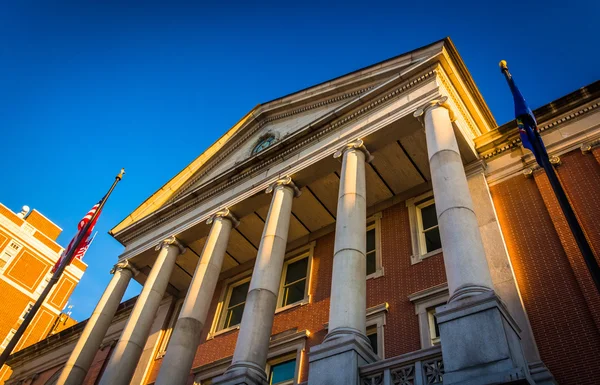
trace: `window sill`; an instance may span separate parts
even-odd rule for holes
[[[287,305],[283,307],[276,309],[275,314],[277,314],[285,311],[299,306],[303,306],[309,303],[310,303],[310,296],[301,301]]]
[[[366,277],[367,280],[371,279],[375,279],[384,276],[384,271],[383,267],[378,268],[375,272],[368,275]]]
[[[443,248],[440,248],[419,256],[411,256],[411,264],[415,264],[420,262],[425,259],[439,254],[443,252]]]
[[[217,331],[213,333],[208,336],[207,340],[210,340],[220,335],[226,334],[233,331],[241,329],[239,324],[234,326],[224,329]]]

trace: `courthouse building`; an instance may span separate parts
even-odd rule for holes
[[[64,249],[55,241],[63,230],[36,210],[31,210],[26,205],[21,212],[16,213],[0,203],[0,352],[5,348],[48,283],[52,275],[50,271]],[[82,261],[78,260],[67,268],[65,273],[52,290],[16,347],[15,352],[48,337],[50,333],[60,330],[69,319],[66,315],[61,313],[70,295],[81,278],[87,266]],[[5,365],[0,370],[0,384],[10,376],[11,372],[9,366]]]
[[[600,351],[600,299],[546,178],[530,153],[522,148],[515,121],[498,126],[450,39],[444,40],[255,107],[216,142],[111,230],[111,234],[126,247],[112,271],[113,277],[91,318],[12,355],[10,385],[95,384],[105,385],[148,384],[362,384],[598,384],[597,361]],[[552,161],[595,252],[600,251],[600,112],[600,83],[596,82],[535,110]],[[139,297],[119,304],[131,278],[144,285]],[[507,104],[513,102],[498,70],[498,82]],[[169,148],[183,143],[164,143]]]

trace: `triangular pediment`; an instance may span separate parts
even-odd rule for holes
[[[292,94],[257,106],[195,160],[148,199],[110,232],[115,234],[159,209],[197,190],[220,176],[253,159],[268,156],[269,150],[274,151],[278,144],[319,122],[345,106],[368,93],[406,69],[431,65],[430,59],[440,54],[450,40],[443,40],[427,46]],[[252,151],[262,140],[273,138],[262,152]]]

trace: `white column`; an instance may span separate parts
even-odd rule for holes
[[[342,165],[339,188],[332,276],[328,340],[342,334],[356,334],[366,340],[366,200],[365,161],[371,161],[371,156],[361,140],[356,140],[337,152],[334,157],[342,157]]]
[[[100,385],[128,385],[133,375],[146,342],[151,325],[161,301],[165,293],[176,259],[185,249],[173,236],[162,242],[156,249],[160,251],[153,267],[137,300],[100,382]]]
[[[416,117],[423,117],[426,135],[427,147],[437,214],[450,297],[449,302],[494,290],[493,285],[466,177],[462,161],[453,128],[451,112],[446,104],[447,96],[433,102],[426,107],[415,112]]]
[[[205,322],[222,266],[232,228],[240,222],[226,209],[216,213],[206,222],[212,226],[206,241],[174,330],[156,382],[157,385],[185,385],[187,381],[200,340],[201,332]]]
[[[100,347],[117,309],[120,303],[131,278],[138,272],[127,260],[115,265],[111,271],[113,277],[110,282],[98,303],[91,316],[88,320],[83,331],[62,372],[58,380],[57,384],[62,385],[78,385],[82,384],[97,352]]]
[[[265,369],[270,339],[286,248],[293,198],[301,193],[289,176],[277,181],[266,189],[266,193],[273,193],[271,204],[267,217],[252,276],[231,366],[227,370],[225,374],[215,383],[244,383],[248,384],[265,383],[267,379]]]

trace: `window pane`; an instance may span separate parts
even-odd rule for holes
[[[237,325],[241,323],[243,312],[245,305],[240,305],[235,307],[228,310],[225,323],[224,328],[228,328]]]
[[[305,290],[306,280],[302,280],[289,286],[284,289],[284,300],[282,306],[286,306],[286,305],[295,303],[301,301],[305,298]]]
[[[294,379],[296,364],[296,360],[294,359],[292,360],[275,365],[271,366],[270,380],[270,384],[275,385],[284,382],[289,381]]]
[[[369,275],[376,272],[376,252],[374,251],[372,252],[367,254],[366,258],[367,268],[367,275]]]
[[[297,281],[301,279],[306,278],[307,272],[308,262],[308,258],[304,258],[300,260],[290,264],[287,267],[287,271],[285,280],[285,284]]]
[[[438,249],[442,247],[441,242],[440,236],[439,229],[437,226],[436,228],[429,230],[424,233],[425,237],[427,252],[433,251]]]
[[[246,297],[249,289],[250,282],[246,282],[246,283],[240,285],[233,288],[228,307],[231,307],[246,301]]]
[[[421,215],[422,219],[423,229],[427,229],[437,225],[438,224],[437,219],[435,204],[431,204],[431,205],[421,208]]]
[[[367,231],[366,237],[367,241],[367,247],[366,249],[367,253],[371,251],[374,251],[376,247],[375,244],[375,229],[370,229],[372,230]]]
[[[367,333],[367,336],[369,340],[374,353],[378,354],[378,346],[377,333],[375,328],[375,332]]]

